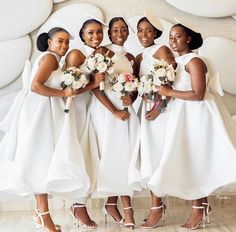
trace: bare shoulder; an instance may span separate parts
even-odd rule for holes
[[[135,62],[135,57],[130,53],[127,52],[126,54],[126,58],[127,57],[129,61],[134,60]]]
[[[114,52],[109,49],[108,48],[104,46],[102,46],[98,47],[95,51],[95,55],[97,53],[101,54],[106,55],[111,58],[112,57],[114,56]]]
[[[70,51],[67,55],[67,57],[84,57],[83,53],[78,49],[74,49]]]
[[[139,64],[142,60],[142,53],[141,53],[136,56],[136,60]]]
[[[171,54],[172,54],[172,53],[169,47],[165,45],[162,46],[155,52],[154,57],[157,58],[165,56],[168,54],[168,55]]]
[[[59,64],[58,63],[57,59],[56,58],[53,54],[49,53],[47,54],[45,54],[41,59],[39,63],[39,64],[42,68],[42,66],[48,66],[46,67],[50,68],[54,70],[57,69]]]
[[[198,69],[205,70],[206,73],[207,71],[207,67],[205,61],[199,57],[195,57],[191,59],[187,65],[188,68],[191,69]]]

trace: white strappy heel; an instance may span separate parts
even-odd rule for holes
[[[103,208],[103,212],[105,219],[105,224],[107,224],[107,217],[109,214],[111,218],[112,217],[114,220],[116,224],[122,224],[124,222],[124,218],[123,218],[119,221],[115,221],[117,220],[113,217],[114,216],[109,213],[108,212],[106,208],[106,206],[117,206],[117,203],[106,203]]]
[[[206,226],[206,220],[205,207],[203,206],[192,206],[193,209],[198,209],[203,210],[203,215],[201,220],[194,226],[189,228],[187,227],[180,227],[180,229],[189,230],[194,230],[198,229],[202,224],[202,228],[205,228]]]
[[[160,219],[161,219],[161,224],[160,226],[163,226],[164,225],[165,217],[166,205],[162,203],[160,206],[155,207],[151,207],[150,210],[157,210],[162,209],[161,218],[156,222],[156,224],[152,226],[141,226],[142,229],[151,229],[155,228],[159,226],[159,223]]]
[[[210,204],[205,202],[206,203],[202,203],[202,204],[205,208],[206,210],[205,211],[205,215],[206,223],[209,224],[210,222],[210,215],[212,212],[212,210]]]
[[[82,208],[87,206],[83,204],[74,204],[71,206],[71,210],[70,213],[72,217],[73,221],[73,224],[76,226],[78,226],[84,229],[93,229],[97,227],[96,223],[95,225],[87,225],[83,223],[81,219],[76,217],[75,214],[75,209],[78,208]]]
[[[50,211],[45,212],[41,213],[40,214],[39,209],[35,209],[35,211],[37,215],[38,216],[33,216],[34,223],[36,228],[36,231],[45,232],[49,232],[49,229],[45,227],[45,225],[44,220],[42,216],[49,214],[50,214]],[[54,225],[57,232],[58,230],[58,232],[61,231],[61,226],[59,225]]]
[[[124,223],[124,227],[130,229],[135,229],[135,224],[131,222],[132,223]],[[125,210],[133,210],[131,206],[129,207],[122,208]]]

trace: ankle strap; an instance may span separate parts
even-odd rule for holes
[[[83,208],[87,206],[84,204],[73,204],[72,207],[73,209],[78,208]]]
[[[131,209],[133,208],[130,206],[129,207],[125,207],[122,209],[126,210]]]
[[[202,206],[194,206],[193,204],[192,208],[195,209],[204,209],[206,207]]]
[[[104,205],[109,206],[116,206],[118,204],[116,203],[107,203]]]
[[[159,205],[161,206],[152,207],[149,209],[154,210],[164,208],[164,204]]]
[[[202,205],[210,206],[210,204],[208,203],[204,203],[206,202],[202,203]]]

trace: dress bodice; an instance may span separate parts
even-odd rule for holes
[[[148,74],[150,70],[152,63],[153,65],[153,61],[155,58],[153,56],[157,50],[162,46],[160,45],[155,44],[151,46],[144,49],[142,53],[142,60],[140,64],[140,68],[139,75],[140,77]]]
[[[176,79],[173,86],[175,90],[176,89],[185,91],[192,90],[190,74],[187,71],[186,73],[185,67],[190,61],[192,59],[196,57],[200,58],[197,54],[193,53],[187,53],[189,54],[185,54],[176,58],[177,68],[177,74]]]
[[[61,80],[62,70],[60,66],[58,66],[58,68],[52,72],[48,79],[44,84],[50,88],[61,89]],[[31,83],[35,75],[38,70],[39,63],[43,56],[45,56],[47,54],[51,54],[55,56],[58,62],[59,62],[60,58],[57,54],[48,51],[44,52],[36,59],[36,60],[33,66],[31,74]]]
[[[94,53],[95,49],[91,47],[84,44],[81,48],[80,50],[86,58]]]
[[[127,52],[125,51],[123,46],[119,46],[114,44],[109,44],[111,45],[105,46],[109,49],[115,53],[115,54],[112,58],[113,63],[114,61],[114,72],[117,73],[122,73],[126,72],[133,73],[133,71],[132,62],[128,60],[128,58],[126,56]]]

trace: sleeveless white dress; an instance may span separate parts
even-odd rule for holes
[[[97,175],[97,179],[96,188],[94,194],[95,197],[101,197],[125,195],[133,196],[133,191],[129,184],[129,182],[133,179],[139,178],[135,170],[129,170],[129,163],[138,156],[139,143],[140,139],[139,134],[139,120],[132,106],[127,107],[131,115],[128,121],[123,121],[114,117],[110,111],[105,108],[105,106],[100,103],[94,95],[93,97],[90,111],[92,122],[94,126],[96,135],[100,159],[100,163]],[[114,67],[116,73],[128,72],[133,73],[132,63],[126,58],[126,52],[122,46],[111,44],[106,47],[111,50],[116,54],[111,58],[115,64]],[[121,96],[117,93],[111,90],[107,83],[105,89],[105,94],[117,109],[123,109],[124,107],[120,98]]]
[[[207,86],[205,96],[203,101],[195,101],[176,99],[171,100],[168,111],[166,115],[166,132],[161,136],[164,136],[161,159],[154,173],[148,183],[149,188],[158,196],[170,195],[189,200],[198,199],[207,196],[219,187],[236,182],[236,125],[220,99],[212,88],[211,81],[207,74]],[[185,70],[185,65],[189,63],[191,59],[199,56],[193,53],[191,53],[175,58],[178,65],[177,72],[177,79],[174,85],[175,89],[184,91],[191,90],[191,80],[189,74]]]
[[[4,130],[5,134],[0,144],[0,161],[1,165],[0,172],[0,191],[23,196],[35,194],[45,193],[61,195],[75,199],[86,196],[89,188],[89,180],[85,168],[83,156],[79,142],[77,138],[75,115],[73,104],[68,114],[64,114],[65,102],[62,97],[48,97],[35,93],[30,90],[30,80],[28,85],[24,83],[24,88],[16,97],[12,106],[8,114],[0,126],[1,130]],[[60,83],[60,79],[62,72],[60,66],[57,70],[53,71],[49,78],[45,83],[45,85],[52,88],[61,89]],[[55,55],[59,63],[59,58],[56,54],[49,52],[43,52],[36,60],[32,69],[32,74],[29,78],[33,79],[38,69],[39,63],[42,57],[49,53]]]
[[[164,112],[162,112],[154,121],[150,121],[145,118],[146,112],[146,102],[142,100],[139,111],[139,115],[141,123],[141,132],[140,155],[141,159],[140,164],[140,171],[142,179],[142,185],[146,188],[151,177],[160,163],[161,156],[163,148],[164,141],[164,137],[166,122],[166,114],[168,113],[169,107],[167,107]],[[156,52],[162,45],[154,45],[144,49],[142,55],[142,60],[140,64],[140,68],[139,75],[140,77],[147,76],[155,59],[153,56]]]

